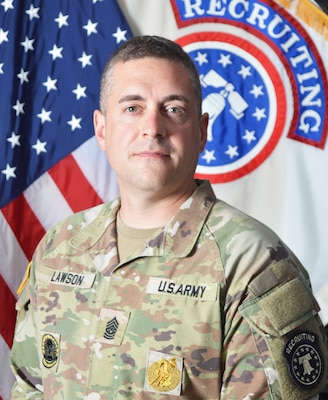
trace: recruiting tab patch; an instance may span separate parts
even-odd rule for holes
[[[312,332],[306,331],[296,331],[288,340],[284,348],[284,356],[286,360],[289,372],[295,384],[302,390],[311,390],[319,384],[323,375],[324,367],[323,357],[320,348],[318,336]]]

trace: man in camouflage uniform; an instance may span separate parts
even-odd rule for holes
[[[326,381],[326,355],[322,323],[318,316],[318,306],[311,292],[308,275],[297,259],[280,239],[265,226],[216,198],[209,183],[193,180],[198,157],[205,145],[208,114],[201,114],[201,92],[197,72],[189,57],[173,42],[157,37],[138,37],[124,44],[105,66],[101,87],[101,111],[95,111],[95,132],[101,149],[105,150],[119,181],[120,197],[112,202],[74,215],[50,230],[37,247],[17,303],[18,317],[12,354],[12,367],[17,379],[12,391],[12,399],[82,399],[91,400],[114,399],[209,399],[236,400],[283,399],[290,400],[317,399]]]

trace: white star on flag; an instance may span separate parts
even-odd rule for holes
[[[24,51],[27,52],[30,50],[34,50],[33,43],[34,43],[34,39],[30,39],[26,36],[24,41],[20,44],[24,47]]]
[[[207,54],[206,53],[202,53],[198,51],[197,54],[196,58],[195,56],[195,62],[196,60],[199,66],[200,66],[204,64],[204,63],[208,63],[207,56]]]
[[[82,87],[78,82],[76,89],[75,88],[72,92],[76,95],[77,100],[78,100],[82,97],[87,97],[85,93],[86,89],[86,86]]]
[[[83,30],[84,28],[87,32],[88,37],[89,36],[93,33],[98,33],[96,29],[96,28],[98,24],[99,23],[92,23],[91,19],[90,21],[89,19],[87,24],[83,26]]]
[[[71,130],[74,131],[76,129],[81,129],[81,127],[80,123],[82,119],[83,118],[78,118],[74,115],[72,115],[71,120],[70,120],[66,123],[71,126]]]
[[[240,74],[243,78],[243,79],[247,78],[247,77],[252,75],[250,71],[250,66],[247,66],[241,65],[241,68],[239,72],[238,70],[238,74]]]
[[[117,29],[115,33],[113,34],[113,37],[117,38],[116,39],[116,43],[118,44],[122,42],[122,41],[126,41],[126,37],[127,31],[125,30],[121,30],[120,26],[119,28],[118,26]]]
[[[265,110],[266,109],[262,108],[255,107],[255,112],[251,115],[255,117],[257,121],[259,121],[264,118],[266,118],[265,111]]]
[[[4,11],[6,12],[10,9],[11,9],[15,8],[13,6],[13,0],[5,0],[1,3],[1,7],[2,6],[4,7]]]
[[[15,132],[12,132],[11,137],[6,139],[10,144],[11,142],[11,148],[13,148],[17,145],[18,146],[20,146],[20,141],[19,143],[20,135],[16,135]]]
[[[57,83],[57,79],[51,79],[51,78],[49,75],[47,78],[47,81],[43,82],[43,84],[46,88],[48,93],[49,92],[52,90],[57,90],[56,83]]]
[[[89,65],[92,65],[91,61],[90,61],[92,57],[92,55],[88,55],[83,51],[82,55],[79,59],[78,57],[78,61],[82,63],[82,68],[84,68]]]
[[[54,43],[52,50],[51,49],[48,53],[52,55],[52,60],[55,60],[57,58],[63,58],[63,55],[61,53],[63,49],[63,47],[57,47],[56,43],[55,45]]]
[[[231,160],[234,157],[238,156],[239,154],[237,150],[238,150],[238,146],[234,146],[228,145],[228,150],[225,151],[225,155],[226,153],[230,158]]]
[[[1,27],[0,29],[0,44],[4,43],[2,42],[7,42],[9,41],[8,36],[9,31],[4,31]]]
[[[16,111],[16,117],[20,115],[20,114],[24,114],[25,113],[24,110],[25,103],[23,103],[18,100],[17,99],[15,106],[11,107]]]
[[[254,130],[250,131],[246,129],[245,134],[245,135],[241,137],[248,142],[249,145],[252,141],[256,141],[255,132]]]
[[[262,85],[258,86],[254,84],[252,90],[251,89],[250,93],[253,94],[254,98],[256,98],[256,100],[259,96],[264,95],[263,91],[263,87]]]
[[[56,19],[55,17],[55,22],[59,23],[58,24],[58,28],[62,28],[64,26],[69,26],[68,22],[67,22],[69,15],[64,15],[62,14],[64,13],[60,12],[58,17]]]
[[[6,180],[9,180],[11,178],[16,178],[15,172],[14,172],[16,169],[16,167],[10,167],[10,166],[7,162],[6,169],[2,170],[1,172],[6,176]]]
[[[40,18],[38,14],[40,8],[38,7],[34,7],[33,4],[31,4],[29,10],[26,10],[26,14],[30,15],[29,16],[29,18],[30,22],[33,18]]]
[[[41,113],[37,114],[37,117],[41,119],[41,123],[43,124],[48,121],[49,122],[51,122],[51,120],[50,116],[52,112],[53,111],[46,111],[43,107]]]
[[[23,84],[24,82],[28,82],[29,81],[27,77],[29,73],[28,71],[24,71],[23,67],[22,69],[21,67],[20,73],[16,76],[20,79],[20,83]]]
[[[45,148],[45,147],[47,143],[48,142],[41,142],[38,138],[36,144],[32,145],[32,148],[36,150],[36,154],[38,155],[42,152],[46,153],[47,152]]]
[[[230,64],[232,64],[232,62],[230,58],[230,57],[229,53],[228,55],[220,54],[220,60],[219,58],[218,63],[222,65],[224,67],[225,67]]]
[[[214,155],[215,151],[213,150],[210,151],[206,149],[205,148],[205,152],[203,156],[201,157],[206,160],[207,164],[208,164],[212,161],[216,160],[216,157]]]

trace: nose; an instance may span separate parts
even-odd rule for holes
[[[167,132],[166,131],[164,117],[160,111],[161,110],[147,110],[144,114],[142,119],[141,126],[141,134],[145,137],[153,137],[151,138],[160,137],[165,137]]]

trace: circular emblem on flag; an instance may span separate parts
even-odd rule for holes
[[[42,344],[41,342],[43,358],[42,361],[43,365],[47,368],[51,368],[57,363],[59,352],[59,348],[58,343],[54,337],[50,334],[44,334],[42,338]]]
[[[268,44],[262,45],[263,41],[256,38],[251,41],[244,39],[242,33],[240,37],[228,32],[203,32],[188,35],[181,38],[177,41],[191,57],[199,71],[203,94],[203,111],[209,114],[208,138],[206,148],[200,155],[196,172],[196,178],[210,179],[213,183],[226,182],[239,178],[251,172],[267,159],[276,146],[287,125],[287,90],[293,91],[282,82],[281,75],[277,70],[277,66],[282,65],[277,55]]]
[[[289,338],[284,348],[284,356],[286,360],[289,372],[293,380],[298,387],[303,390],[306,389],[311,390],[320,383],[324,368],[323,367],[323,357],[320,349],[318,337],[316,334],[306,331],[299,331]]]

